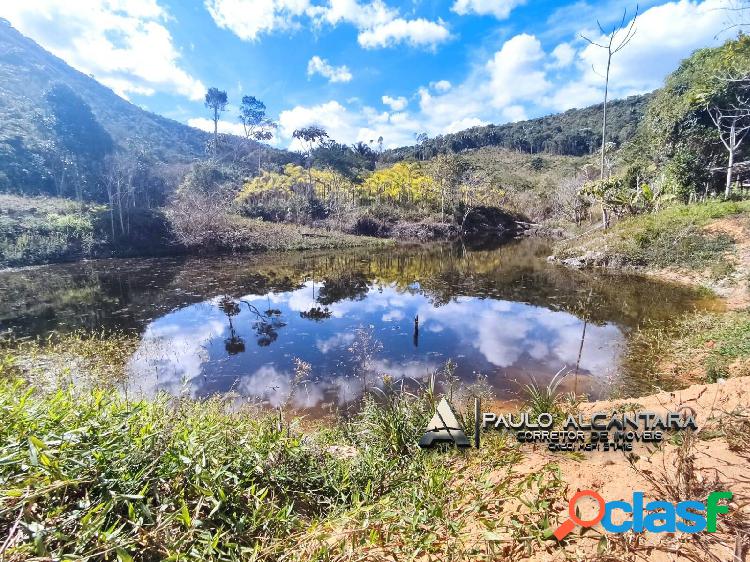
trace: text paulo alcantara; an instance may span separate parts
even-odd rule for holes
[[[693,416],[677,412],[668,412],[663,415],[648,411],[614,414],[596,411],[589,416],[580,415],[568,415],[560,429],[553,431],[554,419],[552,413],[542,413],[533,418],[530,413],[510,414],[497,414],[489,412],[482,413],[482,429],[493,429],[515,431],[518,442],[529,443],[547,443],[550,450],[557,451],[632,450],[633,443],[642,442],[659,442],[663,440],[664,432],[668,430],[697,430],[697,425]]]

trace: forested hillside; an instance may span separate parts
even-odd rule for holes
[[[143,207],[163,202],[164,191],[178,183],[186,171],[185,165],[205,156],[206,147],[213,137],[208,133],[144,110],[123,99],[91,77],[81,73],[19,33],[4,20],[0,20],[0,179],[0,190],[29,194],[46,194],[92,200],[107,201],[107,177],[126,168],[129,176],[139,176],[136,203]],[[239,143],[240,138],[226,138],[225,146]],[[247,148],[258,147],[253,141],[244,141]]]
[[[121,98],[92,78],[77,71],[24,36],[3,21],[0,25],[0,120],[3,124],[0,133],[0,189],[26,193],[46,193],[61,196],[103,199],[99,186],[104,159],[119,150],[134,155],[139,153],[147,156],[151,163],[167,163],[188,162],[203,154],[206,141],[209,137],[206,133],[141,109]]]
[[[601,145],[601,131],[602,103],[581,109],[571,109],[562,113],[519,122],[470,128],[459,132],[425,139],[416,145],[389,150],[384,153],[383,160],[392,162],[408,158],[427,159],[443,152],[458,152],[469,149],[493,146],[530,153],[546,152],[551,154],[579,156],[594,153]],[[653,94],[646,94],[608,102],[608,142],[613,142],[617,148],[633,137]]]

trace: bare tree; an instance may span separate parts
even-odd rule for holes
[[[115,212],[117,212],[120,234],[125,235],[129,229],[129,219],[126,227],[126,215],[133,192],[133,179],[136,169],[136,164],[130,156],[122,152],[107,156],[102,172],[102,179],[107,192],[110,211],[111,232],[114,240],[115,236]]]
[[[178,241],[186,247],[203,248],[218,245],[231,245],[234,228],[228,216],[228,212],[231,202],[231,194],[227,189],[218,187],[213,191],[202,189],[184,189],[184,183],[180,190],[174,195],[165,209],[165,214]]]
[[[589,179],[583,174],[579,174],[573,177],[565,177],[558,183],[555,191],[553,200],[559,214],[578,225],[583,221],[590,204],[582,194],[582,188]]]
[[[750,131],[750,98],[738,97],[737,102],[732,104],[729,108],[709,107],[707,111],[718,130],[720,138],[728,153],[728,160],[726,172],[725,198],[730,198],[736,152]]]
[[[635,34],[636,30],[635,25],[638,14],[638,6],[637,6],[632,20],[629,25],[626,23],[627,13],[627,9],[623,10],[623,15],[621,21],[613,26],[611,31],[606,31],[599,21],[597,20],[598,27],[602,34],[603,38],[602,42],[596,42],[583,35],[580,36],[590,44],[606,50],[607,54],[607,60],[606,71],[604,76],[605,82],[603,109],[601,151],[600,179],[604,179],[605,164],[607,110],[609,78],[612,60],[613,56],[621,50],[631,41]],[[602,219],[604,228],[608,228],[608,214],[606,209],[602,206]]]

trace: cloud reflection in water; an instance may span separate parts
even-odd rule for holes
[[[322,306],[317,299],[320,286],[308,282],[294,291],[240,297],[258,310],[279,309],[285,327],[278,329],[278,338],[263,347],[256,342],[257,318],[244,306],[231,320],[235,336],[246,342],[244,352],[228,355],[223,343],[230,335],[229,319],[218,306],[219,298],[175,310],[149,324],[139,348],[131,360],[132,388],[149,395],[162,391],[200,397],[231,390],[276,407],[288,399],[293,378],[293,358],[298,357],[312,365],[311,377],[293,394],[292,403],[299,408],[314,408],[324,404],[347,403],[359,397],[364,383],[357,375],[356,362],[349,351],[357,326],[372,326],[373,336],[384,344],[373,364],[375,372],[421,380],[450,358],[458,363],[457,375],[468,378],[481,371],[497,389],[508,389],[510,377],[530,375],[543,382],[564,366],[574,367],[584,322],[572,314],[523,303],[461,296],[441,306],[433,306],[428,297],[414,289],[399,292],[393,285],[369,288],[362,298],[340,300],[326,305],[331,315],[317,322],[303,317],[300,313]],[[624,337],[619,327],[609,323],[588,326],[579,370],[598,378],[608,377],[616,369]],[[413,337],[413,317],[419,316],[420,334],[417,343]]]

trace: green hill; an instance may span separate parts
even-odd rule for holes
[[[559,155],[580,156],[593,153],[601,146],[602,103],[581,109],[571,109],[565,112],[534,119],[500,125],[474,127],[455,133],[437,136],[418,145],[402,147],[386,151],[383,155],[383,160],[392,162],[410,158],[427,159],[444,152],[460,152],[466,150],[492,146],[529,153],[542,152]],[[608,102],[608,141],[620,146],[634,135],[653,93]]]
[[[104,157],[117,151],[146,155],[154,163],[186,163],[202,156],[210,134],[144,110],[119,97],[115,93],[92,78],[74,69],[14,29],[4,20],[0,20],[0,176],[0,190],[31,194],[54,194],[60,196],[84,195],[96,199],[102,199],[99,178]]]

